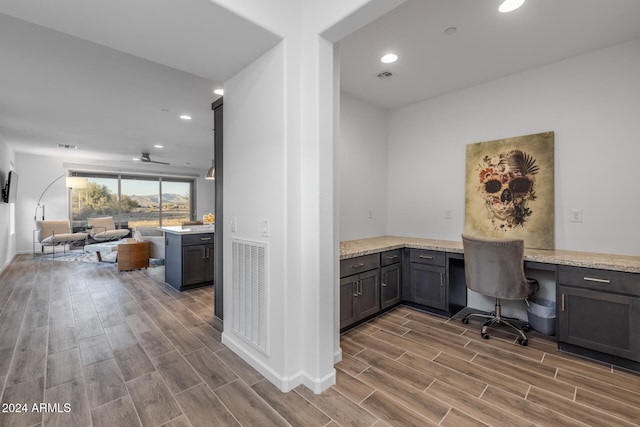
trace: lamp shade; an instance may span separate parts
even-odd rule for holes
[[[212,166],[209,168],[205,177],[205,179],[210,180],[215,180],[215,160],[212,160]]]
[[[85,189],[87,186],[88,181],[86,177],[67,176],[65,179],[65,188],[81,189]]]

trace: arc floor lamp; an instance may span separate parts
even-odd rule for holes
[[[45,220],[45,205],[41,203],[42,199],[48,190],[58,181],[64,177],[66,177],[65,182],[65,187],[68,189],[82,189],[87,187],[88,178],[70,175],[67,171],[65,173],[54,179],[43,191],[38,199],[36,207],[34,213],[34,221],[38,220],[37,219],[38,209],[42,206],[42,220]]]

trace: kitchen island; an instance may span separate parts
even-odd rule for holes
[[[204,226],[166,227],[159,228],[165,233],[165,282],[180,291],[214,284],[214,225],[202,225]]]

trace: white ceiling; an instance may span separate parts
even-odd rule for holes
[[[502,0],[409,0],[372,23],[349,36],[340,43],[342,88],[345,92],[383,108],[389,109],[409,104],[591,51],[640,37],[640,0],[529,0],[519,9],[506,15],[497,11]],[[385,65],[379,59],[389,51],[395,52],[399,57],[396,63]],[[386,69],[395,74],[390,78],[382,80],[375,76]],[[451,35],[444,35],[444,29],[455,26],[458,31]]]
[[[279,41],[278,37],[206,0],[111,0],[104,2],[81,0],[0,0],[0,134],[16,151],[71,158],[75,164],[96,164],[128,170],[152,170],[157,169],[204,174],[211,164],[213,153],[213,116],[210,103],[219,97],[211,92]],[[144,151],[151,153],[152,160],[171,162],[170,167],[134,163],[130,159]],[[57,144],[79,145],[79,149],[72,151],[58,148]],[[194,118],[187,123],[177,117],[185,112]],[[165,145],[163,149],[154,148],[155,143]]]
[[[211,91],[278,42],[278,37],[206,0],[55,0],[0,0],[0,134],[17,152],[76,157],[72,160],[135,171],[152,166],[129,162],[133,156],[149,150],[153,159],[172,163],[161,171],[186,171],[203,174],[210,165],[213,147],[211,102],[217,97]],[[621,42],[640,37],[640,0],[528,0],[520,10],[504,16],[496,11],[501,0],[410,0],[341,42],[341,82],[343,91],[385,109],[401,106]],[[396,63],[384,66],[378,59],[391,49],[401,57]],[[382,81],[374,76],[384,70],[391,70],[395,76]],[[57,147],[59,143],[80,146],[72,154]],[[189,113],[194,117],[189,123],[178,120],[178,114]],[[444,36],[443,29],[454,26],[459,29],[454,35]],[[163,149],[152,148],[157,143],[165,145]]]

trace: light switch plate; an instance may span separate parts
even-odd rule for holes
[[[581,223],[582,221],[582,209],[571,209],[570,214],[570,218],[572,223]]]
[[[269,220],[267,219],[263,219],[261,223],[262,235],[264,237],[269,237],[270,229],[269,231],[270,227]]]

